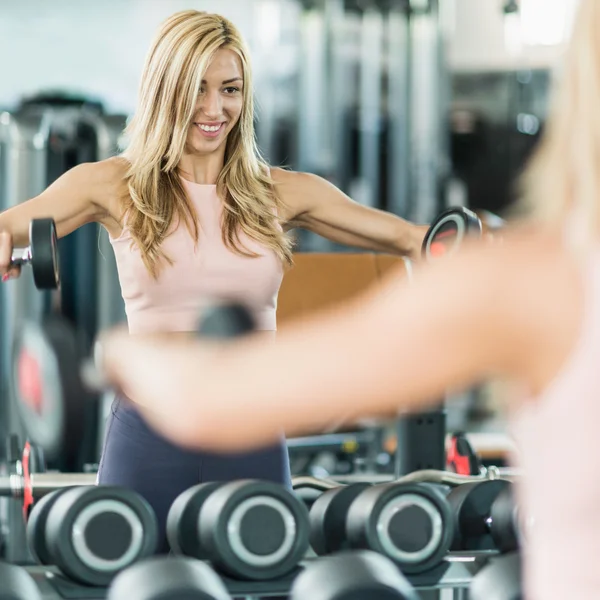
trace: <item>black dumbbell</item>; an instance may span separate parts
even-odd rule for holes
[[[252,480],[242,480],[233,482],[201,484],[183,492],[172,505],[167,520],[167,535],[173,552],[186,554],[192,557],[210,561],[219,571],[236,578],[251,580],[264,580],[277,578],[292,572],[303,558],[309,546],[309,533],[308,512],[302,501],[282,486],[271,482]]]
[[[114,579],[107,592],[106,600],[164,600],[168,599],[203,600],[232,600],[224,584],[217,574],[206,563],[185,557],[153,557],[140,562],[122,572]]]
[[[402,484],[392,483],[361,488],[352,486],[327,491],[315,501],[311,509],[311,539],[314,543],[313,549],[318,555],[345,548],[373,550],[390,558],[406,573],[414,574],[427,572],[440,564],[448,552],[453,535],[453,525],[451,512],[444,495],[433,486],[425,484]]]
[[[0,600],[42,600],[42,595],[34,580],[31,576],[23,567],[2,562],[0,562]]]
[[[475,212],[463,207],[444,210],[431,224],[424,238],[422,245],[422,255],[428,260],[447,255],[459,248],[463,241],[468,236],[478,237],[482,235],[483,229],[481,221]]]
[[[343,552],[336,555],[321,558],[309,564],[293,583],[290,594],[290,600],[418,600],[417,593],[395,564],[390,559],[374,552],[364,550]]]
[[[194,486],[181,493],[175,500],[169,509],[166,526],[167,537],[171,550],[174,554],[188,556],[203,560],[208,558],[207,554],[200,541],[199,531],[197,525],[201,508],[206,500],[224,482],[206,482]]]
[[[84,419],[85,401],[93,393],[104,391],[111,386],[103,374],[101,366],[101,352],[92,359],[87,357],[82,341],[69,321],[59,315],[51,315],[42,322],[22,322],[14,337],[11,376],[11,395],[29,440],[42,448],[50,460],[60,458],[68,462],[77,460],[84,430],[79,426]],[[198,333],[203,337],[220,338],[239,336],[251,332],[254,328],[254,322],[249,311],[240,305],[225,304],[209,308],[203,313]]]
[[[117,573],[155,552],[157,544],[158,528],[156,516],[145,500],[133,491],[111,486],[91,486],[65,489],[54,493],[37,504],[32,511],[27,527],[27,537],[32,553],[43,564],[54,564],[69,578],[79,583],[97,586],[107,585]]]
[[[29,549],[35,561],[41,565],[51,565],[53,561],[46,542],[45,528],[49,512],[54,503],[61,493],[65,492],[69,488],[63,488],[50,493],[45,496],[35,503],[30,513],[26,528],[26,538]]]
[[[491,558],[474,576],[469,589],[469,599],[474,600],[523,600],[521,556],[517,552],[513,552]]]
[[[514,485],[508,485],[498,495],[492,505],[490,512],[489,528],[496,547],[499,552],[506,553],[516,551],[520,549],[523,529],[520,525],[520,515],[518,507],[514,497]]]
[[[350,549],[346,531],[346,520],[349,508],[360,493],[372,485],[366,482],[360,482],[327,490],[318,497],[312,505],[309,513],[310,525],[310,544],[316,555],[323,556]]]
[[[35,502],[28,516],[26,528],[26,538],[29,549],[35,561],[42,565],[53,565],[53,559],[47,544],[46,529],[46,523],[50,510],[60,495],[75,486],[71,486],[57,489],[45,495]],[[93,481],[88,484],[93,486]]]
[[[50,218],[35,219],[30,222],[29,236],[30,244],[27,248],[15,248],[12,253],[10,267],[19,267],[27,264],[31,264],[35,284],[38,289],[55,289],[59,287],[60,281],[56,226],[54,220]]]
[[[455,524],[455,534],[452,544],[452,550],[463,551],[496,550],[503,552],[509,552],[517,549],[519,540],[517,510],[513,499],[511,482],[499,479],[476,482],[467,482],[452,489],[447,498],[454,514]]]
[[[505,225],[504,220],[489,211],[479,211],[475,212],[464,207],[455,207],[443,211],[431,224],[424,238],[421,249],[423,257],[429,260],[448,255],[458,249],[467,237],[478,238],[485,234],[498,231]]]

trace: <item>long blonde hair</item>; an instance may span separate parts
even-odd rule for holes
[[[239,120],[227,137],[224,166],[217,180],[217,190],[224,203],[222,230],[224,243],[234,252],[248,256],[257,256],[243,248],[239,237],[240,231],[275,252],[284,262],[291,263],[292,244],[279,225],[277,217],[282,204],[274,190],[268,167],[261,157],[255,141],[252,74],[248,51],[242,36],[231,22],[219,15],[192,10],[176,12],[162,23],[147,55],[140,86],[138,106],[125,132],[128,144],[123,156],[130,162],[127,176],[129,197],[125,210],[128,228],[133,241],[140,249],[144,263],[151,274],[157,278],[161,258],[172,264],[172,260],[161,250],[161,244],[170,232],[173,223],[185,225],[196,242],[199,236],[197,216],[187,197],[177,170],[182,156],[203,77],[215,53],[221,49],[231,49],[239,56],[243,72],[243,106]]]
[[[576,227],[576,237],[569,240],[582,250],[600,234],[600,109],[600,2],[596,0],[581,0],[562,68],[556,80],[556,87],[544,133],[521,180],[523,194],[521,199],[520,208],[535,221],[543,226],[560,227],[568,218]]]

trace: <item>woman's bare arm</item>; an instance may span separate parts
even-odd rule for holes
[[[109,169],[101,163],[84,163],[74,167],[62,175],[40,194],[0,213],[0,230],[10,233],[16,246],[26,245],[28,241],[29,224],[32,219],[37,218],[51,217],[56,221],[58,237],[63,237],[86,223],[100,220],[106,216],[108,209],[104,200],[105,196],[104,190],[110,176]]]
[[[271,174],[276,184],[276,188],[288,211],[288,228],[300,227],[314,232],[332,241],[349,246],[381,252],[404,255],[414,259],[419,257],[421,245],[428,227],[413,224],[389,212],[367,207],[354,201],[336,187],[321,177],[312,174],[287,171],[280,169],[272,169]]]
[[[111,159],[96,163],[84,163],[74,167],[62,175],[39,195],[23,202],[0,213],[0,275],[5,272],[9,264],[12,248],[29,245],[29,225],[32,219],[51,217],[56,221],[58,237],[62,237],[87,223],[98,222],[105,226],[112,235],[117,235],[120,231],[118,208],[123,186],[124,165],[120,159]]]
[[[268,444],[283,430],[290,436],[320,430],[342,417],[392,414],[399,410],[418,410],[436,402],[449,389],[461,389],[494,374],[521,379],[535,392],[552,377],[573,346],[581,317],[582,283],[572,260],[566,258],[555,241],[522,238],[507,242],[501,247],[475,247],[418,272],[412,284],[397,282],[333,311],[297,322],[279,333],[275,343],[251,338],[222,346],[195,341],[167,342],[116,334],[105,337],[106,364],[109,374],[142,409],[150,423],[161,433],[185,446],[232,450]]]

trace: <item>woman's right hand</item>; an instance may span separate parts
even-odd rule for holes
[[[12,236],[7,232],[0,232],[0,275],[3,282],[11,278],[15,278],[19,276],[21,271],[20,267],[11,267],[11,259],[13,247]]]

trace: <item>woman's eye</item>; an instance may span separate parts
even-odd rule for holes
[[[228,87],[226,88],[225,89],[226,93],[231,94],[237,93],[241,90],[237,87]]]

